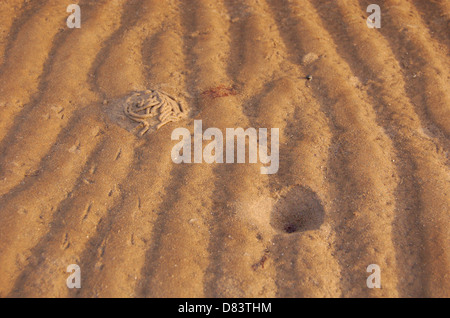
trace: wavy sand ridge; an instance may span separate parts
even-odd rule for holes
[[[449,297],[450,117],[449,1],[394,0],[378,2],[382,9],[382,29],[366,28],[368,1],[268,0],[174,1],[146,0],[78,1],[82,9],[82,29],[68,29],[65,23],[69,1],[5,0],[0,5],[0,279],[0,296],[68,297]],[[172,129],[185,126],[193,133],[193,121],[201,119],[205,128],[280,128],[280,166],[277,175],[260,175],[261,164],[174,164],[170,158]],[[160,89],[187,105],[190,115],[138,137],[111,116],[131,92]],[[82,289],[73,290],[66,288],[66,267],[77,263],[82,269]],[[382,289],[368,289],[366,266],[377,263],[381,269]],[[205,93],[217,87],[231,87],[228,97]]]

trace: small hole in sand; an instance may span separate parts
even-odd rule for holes
[[[297,186],[292,189],[276,203],[272,211],[271,218],[271,225],[278,231],[289,234],[319,229],[324,220],[324,210],[319,198],[315,192],[308,188],[300,186]]]

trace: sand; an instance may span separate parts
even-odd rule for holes
[[[232,0],[98,0],[2,0],[0,4],[0,297],[450,297],[450,87],[450,6],[448,0],[405,0],[377,1],[382,11],[381,29],[369,29],[366,24],[368,1]],[[260,173],[261,163],[227,164],[213,163],[176,164],[171,160],[172,130],[183,126],[192,132],[194,120],[202,120],[204,128],[280,128],[279,172],[266,175]],[[141,135],[132,132],[136,125],[120,112],[127,97],[134,92],[149,90],[165,91],[188,107],[189,115]],[[82,20],[81,29],[66,27],[68,4],[79,3]],[[68,265],[77,263],[81,270],[81,289],[69,289],[66,284]],[[377,264],[381,271],[381,288],[367,288],[368,265]]]

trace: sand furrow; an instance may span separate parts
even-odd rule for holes
[[[171,168],[161,164],[171,159],[167,155],[170,151],[170,147],[159,147],[157,152],[149,149],[148,144],[157,144],[160,138],[170,138],[170,134],[165,134],[156,139],[149,138],[147,147],[140,147],[135,150],[135,160],[128,176],[120,186],[121,190],[121,198],[109,209],[108,213],[98,225],[94,234],[89,238],[89,242],[79,257],[79,266],[84,269],[84,288],[78,292],[78,296],[85,297],[108,297],[116,294],[119,289],[122,296],[133,297],[139,281],[141,268],[144,266],[145,252],[151,241],[151,231],[157,217],[156,213],[158,205],[162,200],[165,192],[164,187],[165,183],[170,177]]]
[[[4,0],[0,5],[0,18],[2,22],[0,26],[0,69],[3,64],[5,59],[5,53],[7,49],[8,43],[10,43],[11,39],[14,35],[13,29],[17,30],[18,29],[17,25],[21,25],[24,20],[17,16],[23,15],[24,11],[25,1],[19,3],[15,0]],[[16,27],[13,26],[16,25]]]
[[[5,193],[20,182],[24,178],[25,172],[37,169],[37,165],[52,144],[62,128],[66,126],[73,112],[81,105],[88,105],[96,101],[96,97],[89,89],[85,82],[89,76],[89,68],[99,50],[102,41],[108,37],[117,26],[116,22],[117,12],[123,5],[125,1],[116,1],[101,4],[96,10],[94,16],[84,24],[84,28],[75,30],[65,41],[58,50],[53,62],[52,69],[49,75],[47,89],[37,105],[27,112],[20,121],[1,146],[3,156],[0,161],[1,170],[0,175],[0,195]]]
[[[331,202],[329,185],[326,179],[328,158],[331,135],[326,118],[310,91],[305,86],[304,80],[300,80],[294,75],[300,70],[295,66],[291,68],[292,76],[278,80],[258,103],[260,110],[258,121],[270,126],[279,127],[283,133],[280,137],[280,170],[278,174],[270,177],[271,188],[276,194],[276,202],[272,210],[270,223],[277,233],[272,240],[274,245],[270,248],[276,270],[277,297],[340,297],[339,279],[341,268],[333,254],[334,234],[329,225],[332,211],[328,202]],[[306,214],[299,223],[296,215]],[[277,105],[277,112],[273,111],[273,105]]]
[[[210,263],[221,264],[216,267],[222,267],[221,258],[216,258],[216,249],[212,249],[208,243],[214,243],[217,238],[216,219],[218,206],[213,206],[214,190],[217,186],[217,166],[193,164],[187,167],[182,165],[176,169],[185,181],[177,187],[178,201],[174,204],[164,203],[161,207],[161,214],[155,226],[153,248],[149,251],[146,271],[151,279],[144,282],[144,294],[150,296],[184,296],[188,295],[207,296],[218,295],[224,286],[211,286],[211,280],[220,279],[221,271]],[[227,50],[215,52],[211,49],[218,46],[228,47],[228,40],[223,37],[219,38],[215,34],[224,34],[228,28],[228,24],[223,20],[224,7],[219,3],[212,7],[208,6],[206,1],[197,1],[195,12],[189,12],[183,4],[182,8],[187,31],[195,36],[187,38],[187,63],[192,65],[194,74],[190,75],[186,82],[190,82],[195,78],[195,94],[224,82],[228,82],[225,62],[221,57]],[[203,120],[204,130],[208,127],[229,127],[229,118],[234,117],[239,110],[233,97],[224,98],[215,100],[202,95],[198,100],[196,111],[198,115],[194,118]],[[203,199],[192,202],[192,191],[196,191]],[[184,237],[190,237],[195,243],[185,241]],[[195,63],[191,64],[190,58],[195,57]],[[182,286],[181,290],[173,287],[177,285]],[[232,229],[236,228],[236,224],[231,224]],[[169,196],[167,202],[173,201]],[[209,270],[204,273],[207,266]]]
[[[450,50],[450,37],[448,29],[450,21],[450,6],[449,2],[445,0],[436,2],[434,1],[428,1],[414,0],[413,3],[419,12],[422,19],[427,26],[429,30],[428,32],[432,38],[439,43],[445,44],[447,46],[447,50]]]
[[[96,152],[91,155],[81,175],[77,185],[70,194],[58,208],[47,232],[31,250],[33,254],[30,258],[29,264],[22,272],[20,278],[16,281],[13,295],[29,297],[50,297],[54,294],[58,297],[71,296],[75,295],[73,291],[67,289],[65,282],[68,275],[66,271],[67,265],[79,263],[81,254],[88,246],[89,239],[95,232],[97,227],[107,215],[109,210],[121,195],[120,183],[127,174],[129,165],[132,159],[134,139],[131,135],[118,131],[118,128],[111,128],[97,148]],[[91,251],[101,259],[102,249]],[[122,135],[121,143],[118,143],[118,135]],[[94,266],[102,266],[100,262]]]
[[[96,60],[91,67],[91,72],[93,75],[90,79],[91,87],[100,94],[103,98],[108,100],[120,97],[133,90],[142,90],[146,88],[142,70],[145,66],[141,63],[142,59],[141,52],[144,40],[158,28],[164,19],[163,17],[157,17],[154,13],[149,20],[149,12],[154,11],[163,14],[162,8],[153,1],[134,0],[129,2],[122,13],[121,20],[121,25],[105,43]],[[140,85],[135,85],[138,83],[143,83]]]
[[[101,137],[101,124],[95,120],[79,117],[73,123],[73,129],[62,136],[41,165],[42,172],[26,181],[22,189],[18,189],[2,197],[2,207],[0,213],[0,252],[2,256],[0,260],[0,270],[3,274],[0,279],[0,294],[6,296],[11,290],[13,284],[19,273],[27,264],[31,255],[30,250],[46,232],[60,202],[69,195],[80,175],[85,164]]]
[[[270,9],[267,4],[254,1],[248,1],[239,6],[230,0],[229,7],[231,21],[238,21],[231,26],[236,30],[236,51],[241,52],[232,63],[230,69],[234,69],[236,82],[241,85],[243,110],[248,117],[252,127],[279,128],[282,133],[280,137],[281,151],[281,165],[279,174],[283,173],[283,179],[272,176],[265,178],[247,173],[239,176],[253,180],[254,186],[264,193],[270,182],[271,194],[264,194],[268,197],[247,207],[250,211],[240,210],[258,229],[257,235],[266,249],[261,257],[262,265],[257,262],[253,265],[257,271],[271,278],[277,289],[266,294],[290,296],[297,295],[336,295],[337,283],[333,276],[327,275],[316,279],[321,282],[327,281],[327,287],[312,279],[313,273],[310,268],[304,266],[304,262],[317,262],[313,274],[333,272],[337,276],[339,269],[329,250],[328,234],[324,237],[316,231],[312,234],[306,229],[298,229],[297,233],[286,234],[285,229],[295,216],[291,216],[286,220],[279,216],[279,206],[292,199],[288,194],[287,200],[284,195],[293,189],[292,194],[302,186],[315,186],[305,175],[316,176],[316,169],[308,170],[313,167],[307,163],[311,162],[303,155],[315,154],[308,146],[305,139],[303,143],[291,140],[293,126],[298,127],[298,118],[293,118],[296,111],[300,109],[307,114],[309,108],[301,104],[306,102],[304,94],[310,97],[300,70],[294,65],[286,61],[286,51],[281,39]],[[299,202],[300,206],[295,208],[300,212],[307,202]],[[297,89],[305,86],[305,93],[300,93]],[[289,169],[298,169],[299,174],[292,173]],[[319,175],[315,181],[324,177]],[[289,291],[284,287],[291,285]],[[313,235],[317,241],[310,239]],[[290,140],[289,148],[285,147]],[[284,179],[288,182],[278,182]],[[266,34],[264,37],[256,35]]]
[[[177,165],[171,162],[173,169],[169,180],[161,187],[165,190],[163,199],[155,211],[157,215],[151,234],[151,239],[145,253],[145,262],[141,271],[141,277],[136,294],[148,297],[204,297],[204,271],[208,264],[209,221],[214,184],[211,175],[211,165],[183,164]],[[146,44],[146,61],[150,66],[148,70],[148,82],[155,86],[171,91],[175,90],[180,84],[176,82],[177,78],[184,79],[185,84],[192,83],[192,94],[198,95],[198,86],[194,83],[197,78],[195,70],[195,63],[197,59],[193,53],[195,38],[190,35],[196,31],[196,14],[186,10],[185,4],[181,4],[175,17],[170,17],[176,21],[181,21],[182,29],[174,28],[170,31],[162,31],[154,37],[150,38]],[[185,74],[181,74],[173,68],[168,68],[167,63],[161,62],[167,59],[171,61],[183,62],[190,71]],[[190,108],[198,112],[203,110],[204,104],[198,104],[197,99],[191,99],[189,104]],[[185,127],[193,133],[193,121],[176,124],[172,127]],[[208,75],[214,79],[216,73],[212,72]],[[191,200],[194,195],[197,200]]]
[[[45,71],[45,67],[52,59],[52,53],[54,53],[54,40],[65,36],[71,31],[66,28],[64,18],[68,16],[65,5],[59,1],[55,0],[39,5],[36,2],[32,4],[31,8],[26,11],[25,17],[19,18],[20,28],[18,28],[17,35],[11,43],[10,47],[7,51],[5,63],[2,67],[0,73],[0,95],[2,96],[0,108],[0,140],[2,140],[15,122],[15,116],[25,108],[30,108],[27,104],[32,101],[32,96],[42,89],[41,76]],[[67,32],[61,32],[65,27]],[[57,40],[55,44],[59,44]]]
[[[0,67],[2,67],[6,57],[19,31],[26,20],[30,19],[31,16],[36,13],[38,7],[42,5],[42,1],[35,0],[31,1],[23,1],[19,2],[16,0],[4,0],[0,5],[0,18],[2,22],[0,26]]]
[[[175,168],[171,175],[171,182],[166,188],[166,194],[163,201],[156,212],[158,216],[153,228],[151,243],[151,247],[146,253],[146,260],[142,270],[142,279],[138,293],[147,297],[205,297],[204,288],[204,272],[209,263],[209,255],[207,250],[209,239],[209,222],[212,205],[211,169],[198,166],[188,166],[182,165]],[[190,199],[194,195],[196,200]]]
[[[258,232],[268,230],[261,228],[260,219],[268,216],[268,205],[257,207],[247,200],[246,196],[255,198],[255,192],[266,193],[259,170],[259,166],[243,164],[234,167],[221,164],[214,167],[213,187],[215,200],[211,209],[211,238],[209,246],[210,258],[206,275],[205,288],[206,295],[211,297],[237,295],[245,293],[244,286],[251,283],[252,295],[269,296],[274,294],[273,275],[268,274],[272,271],[256,271],[254,266],[264,255],[267,244],[257,239]],[[253,32],[254,28],[246,17],[251,14],[250,7],[252,11],[257,9],[252,1],[247,1],[241,5],[246,9],[240,13],[243,17],[235,28],[232,3],[228,2],[209,10],[203,1],[197,15],[197,29],[216,30],[218,32],[209,32],[197,40],[195,49],[199,62],[196,66],[202,81],[212,80],[204,89],[224,84],[232,86],[236,83],[234,78],[240,70],[234,66],[240,65],[239,56],[240,47],[233,46],[241,36],[246,38],[247,34],[240,34],[239,26],[243,25],[250,28],[248,32]],[[202,111],[198,118],[203,120],[204,129],[211,127],[217,127],[225,133],[226,128],[248,128],[250,123],[244,115],[241,105],[241,95],[252,94],[253,87],[245,93],[246,87],[240,87],[237,91],[237,96],[224,97],[215,99],[204,96],[200,99]],[[230,52],[231,59],[224,58],[224,54],[219,54],[211,49],[219,45],[228,48],[224,53]],[[260,76],[248,68],[256,80]],[[237,190],[235,184],[240,184],[241,197]],[[212,72],[217,74],[214,79],[207,75]],[[218,62],[211,64],[207,62],[214,58]],[[258,55],[262,53],[257,47],[254,52]],[[265,241],[271,236],[264,233]],[[253,180],[253,186],[249,186],[249,180]],[[220,34],[229,34],[228,39]],[[263,204],[271,201],[263,199]],[[202,67],[203,63],[208,63],[206,67]],[[262,207],[266,211],[257,211]],[[246,67],[245,61],[241,67]]]
[[[282,18],[278,20],[281,29],[287,33],[288,46],[300,57],[304,56],[309,52],[314,52],[321,58],[304,69],[312,73],[314,77],[311,87],[328,115],[332,119],[334,134],[329,165],[332,171],[330,180],[334,189],[336,198],[334,202],[336,211],[333,216],[334,230],[339,233],[336,244],[337,252],[342,269],[344,296],[359,295],[396,295],[395,260],[392,243],[391,228],[394,209],[390,204],[393,200],[392,190],[396,187],[391,177],[393,169],[389,151],[392,147],[387,137],[376,124],[372,107],[366,102],[367,97],[356,91],[349,83],[341,80],[353,76],[348,66],[337,53],[329,34],[325,30],[316,12],[309,2],[300,6],[282,1],[271,3],[289,8],[293,13],[282,10]],[[388,278],[388,282],[381,291],[369,290],[366,286],[366,267],[374,263],[385,269],[384,274]],[[354,237],[358,237],[358,241],[354,242]]]
[[[82,267],[86,269],[86,290],[81,292],[80,296],[90,296],[97,295],[105,297],[118,290],[122,290],[123,295],[134,296],[139,288],[138,284],[142,278],[140,273],[145,264],[147,250],[151,244],[153,224],[156,222],[158,209],[165,195],[165,189],[172,170],[170,155],[171,149],[169,130],[164,128],[156,132],[149,133],[136,149],[135,161],[126,182],[121,186],[123,194],[122,199],[111,211],[90,241],[90,248],[85,250],[81,258]],[[135,65],[148,65],[153,80],[160,84],[172,84],[174,89],[171,93],[175,93],[180,86],[180,78],[175,79],[168,75],[182,67],[183,59],[168,59],[172,52],[164,56],[153,56],[154,48],[150,48],[150,58],[147,62],[145,42],[160,32],[161,24],[174,18],[172,14],[165,16],[163,9],[173,10],[173,7],[166,8],[158,1],[148,1],[142,4],[139,23],[123,34],[121,44],[111,49],[108,56],[97,71],[99,85],[108,99],[116,94],[116,88],[123,84],[122,77],[114,77],[106,80],[119,64],[127,82],[128,89],[146,87],[145,67],[136,68]],[[167,52],[173,49],[180,57],[182,48],[179,42],[167,41],[160,48]],[[128,54],[123,53],[130,48],[134,50],[133,59],[128,60]],[[153,65],[162,65],[163,71],[152,71]],[[93,249],[102,249],[101,257],[90,252]]]
[[[424,276],[421,264],[425,264],[424,259],[431,258],[442,264],[440,270],[444,270],[446,262],[445,257],[436,255],[432,257],[428,254],[438,251],[433,247],[430,251],[423,251],[423,246],[426,242],[426,230],[414,230],[420,222],[425,226],[422,220],[431,208],[425,207],[432,202],[420,200],[424,191],[422,186],[418,187],[420,180],[416,177],[411,177],[419,174],[438,175],[439,177],[427,185],[437,191],[442,192],[445,188],[446,179],[445,158],[433,142],[422,132],[423,128],[411,102],[405,95],[405,82],[401,75],[400,66],[392,51],[381,49],[388,46],[385,39],[379,34],[369,33],[359,27],[360,22],[353,18],[362,14],[357,3],[338,2],[327,10],[321,8],[320,13],[328,12],[324,17],[330,29],[337,30],[339,21],[349,26],[346,31],[339,34],[340,51],[345,57],[358,77],[364,82],[374,83],[368,86],[361,85],[360,90],[366,88],[377,110],[379,124],[383,126],[395,145],[397,176],[398,183],[397,187],[396,217],[393,234],[395,238],[398,267],[399,284],[398,288],[401,295],[420,296],[433,294],[427,287],[426,278],[442,275],[431,270],[432,266],[426,271],[431,273]],[[434,214],[440,214],[439,210],[449,205],[445,200],[435,205],[442,207],[434,207]],[[424,148],[428,152],[427,165],[421,158],[424,154]],[[361,43],[355,49],[351,43]],[[437,241],[438,246],[446,243]],[[444,231],[443,227],[435,231]]]
[[[415,105],[422,105],[424,115],[434,122],[447,139],[450,132],[450,96],[448,90],[448,84],[450,77],[450,61],[447,54],[447,50],[442,50],[433,38],[429,35],[428,31],[415,7],[408,2],[386,1],[384,5],[384,26],[379,30],[386,38],[400,63],[404,72],[408,75],[409,93]],[[361,7],[365,8],[369,1],[361,1]]]
[[[242,89],[241,94],[248,98],[252,95],[251,91],[255,92],[262,89],[265,83],[278,68],[281,61],[283,52],[277,46],[277,34],[274,23],[270,18],[270,14],[267,7],[264,3],[256,1],[243,1],[239,3],[233,0],[229,0],[224,2],[227,8],[227,13],[226,17],[230,22],[230,36],[231,44],[228,72],[238,86]]]

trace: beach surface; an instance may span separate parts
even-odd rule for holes
[[[450,2],[445,0],[380,0],[381,28],[367,27],[369,0],[322,1],[318,0],[178,0],[0,0],[0,297],[450,297]],[[279,170],[272,174],[261,174],[262,163],[173,163],[171,149],[179,142],[170,138],[175,128],[186,128],[193,134],[196,120],[202,120],[203,129],[216,128],[225,134],[226,128],[279,128]],[[123,106],[130,95],[148,90],[164,91],[183,106],[183,116],[139,136],[139,124],[125,115]],[[81,288],[67,288],[68,265],[77,264],[81,271]],[[81,28],[69,28],[67,6],[76,3],[81,9]],[[370,284],[371,264],[379,269],[381,288],[369,288]]]

